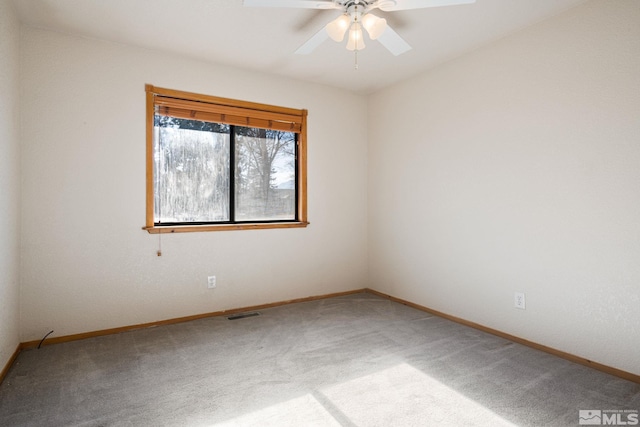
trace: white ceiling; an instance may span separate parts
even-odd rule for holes
[[[14,0],[15,7],[22,22],[28,25],[66,33],[86,36],[175,53],[215,63],[255,70],[333,86],[361,93],[368,93],[424,71],[434,66],[575,6],[586,0],[477,0],[475,4],[380,13],[399,34],[412,45],[413,50],[396,57],[376,42],[365,39],[367,48],[358,54],[358,70],[354,70],[354,53],[346,50],[344,46],[329,39],[310,55],[295,55],[294,51],[340,12],[298,9],[250,8],[242,6],[242,0]]]

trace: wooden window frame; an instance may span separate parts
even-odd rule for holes
[[[308,226],[307,213],[307,162],[306,135],[307,109],[294,109],[193,93],[158,87],[148,84],[145,86],[146,96],[146,225],[142,228],[152,234],[165,233],[263,229],[302,228]],[[297,174],[297,221],[275,222],[252,222],[194,225],[157,225],[154,221],[154,161],[153,152],[154,118],[157,109],[171,111],[172,115],[185,118],[252,127],[290,131],[297,133],[297,156],[296,160]]]

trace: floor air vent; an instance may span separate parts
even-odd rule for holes
[[[250,317],[258,316],[261,314],[257,312],[251,312],[249,313],[242,313],[234,315],[227,317],[228,320],[235,320]]]

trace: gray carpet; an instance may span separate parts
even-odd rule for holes
[[[235,320],[219,317],[49,346],[22,352],[0,388],[0,426],[450,426],[578,426],[578,410],[640,410],[640,385],[626,381],[372,295],[365,293],[266,309],[259,316]]]

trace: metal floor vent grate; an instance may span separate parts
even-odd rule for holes
[[[248,313],[242,313],[234,315],[227,317],[228,320],[235,320],[250,317],[258,316],[261,314],[258,312],[252,312]]]

